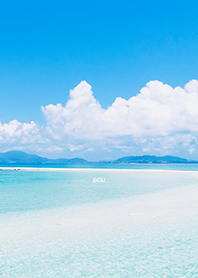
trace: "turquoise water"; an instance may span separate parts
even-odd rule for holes
[[[37,210],[49,208],[62,207],[74,205],[78,205],[91,202],[95,203],[104,200],[127,197],[156,191],[194,183],[195,181],[194,177],[191,175],[184,176],[183,180],[178,180],[177,176],[173,173],[154,173],[156,174],[145,172],[126,172],[122,173],[118,172],[96,171],[74,171],[58,172],[54,171],[50,172],[40,171],[0,171],[0,213],[22,211]],[[104,178],[106,182],[93,182],[93,178]]]
[[[144,164],[126,163],[124,163],[119,164],[109,164],[99,165],[95,164],[91,165],[20,165],[10,166],[13,168],[22,167],[27,168],[25,167],[44,168],[73,168],[96,169],[153,169],[172,170],[177,170],[190,171],[188,170],[198,171],[198,164],[176,164],[178,163],[170,164],[153,164],[148,163]],[[1,165],[1,167],[6,167],[9,165]]]
[[[0,171],[0,276],[5,277],[124,277],[198,277],[197,261],[198,232],[198,173],[187,170],[198,170],[198,165],[146,165],[152,169],[172,169],[185,170],[185,172],[151,172],[147,171],[129,172],[97,170],[89,171],[68,171],[63,172],[53,171],[49,172],[41,171]],[[102,178],[106,182],[93,182],[93,178]],[[142,169],[143,165],[137,165]]]

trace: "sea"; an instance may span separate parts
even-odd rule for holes
[[[34,278],[45,277],[55,278],[84,277],[130,277],[169,277],[190,278],[198,276],[198,164],[129,164],[127,165],[100,165],[79,167],[75,166],[64,167],[50,166],[52,168],[41,167],[37,165],[20,167],[20,165],[8,168],[1,167],[0,174],[0,277]]]

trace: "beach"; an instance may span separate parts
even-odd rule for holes
[[[5,277],[137,277],[198,277],[196,268],[198,240],[197,232],[198,214],[198,175],[197,171],[149,170],[122,169],[118,171],[114,169],[53,169],[17,168],[21,171],[9,171],[10,169],[0,172],[10,175],[11,181],[17,174],[19,178],[29,176],[26,182],[30,182],[34,177],[34,185],[41,181],[36,191],[44,184],[44,179],[48,179],[45,189],[40,189],[41,204],[46,202],[45,198],[47,187],[51,194],[46,197],[52,201],[59,198],[61,205],[40,207],[36,202],[31,208],[29,199],[27,207],[13,205],[13,209],[8,209],[5,205],[5,211],[0,214],[0,241],[2,262],[0,267],[1,275]],[[61,201],[63,185],[71,190],[79,181],[79,185],[72,194],[67,191],[67,198],[73,200],[69,203]],[[97,172],[101,178],[105,178],[105,182],[93,183],[93,177],[97,177]],[[33,197],[38,198],[34,190],[29,192]],[[61,192],[59,197],[55,190],[57,186]],[[75,201],[81,197],[86,200]],[[56,179],[59,185],[53,185]],[[21,190],[21,195],[24,190],[24,184]],[[21,202],[28,196],[25,195]],[[26,190],[30,190],[29,186]]]
[[[176,172],[180,173],[188,171],[190,173],[196,173],[198,169],[198,168],[195,170],[189,170],[189,169],[185,171],[186,170],[170,169],[145,169],[121,168],[87,168],[89,167],[84,168],[80,168],[76,167],[72,168],[58,167],[16,167],[3,167],[0,166],[0,170],[14,171],[18,170],[27,171],[44,171],[48,172],[55,171],[61,172],[70,171],[95,171],[102,172],[100,171],[115,172]],[[175,166],[173,165],[171,164],[171,166]]]

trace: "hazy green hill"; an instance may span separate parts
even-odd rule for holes
[[[96,165],[104,164],[137,163],[158,163],[162,164],[181,163],[198,163],[198,161],[188,160],[188,159],[172,156],[165,156],[159,157],[150,155],[138,156],[128,156],[120,158],[114,161],[110,161],[90,162],[81,158],[76,158],[68,159],[64,158],[54,159],[50,159],[36,155],[32,154],[28,154],[24,152],[20,151],[8,151],[10,152],[0,153],[0,165],[84,165],[91,165],[98,164]]]
[[[19,165],[70,165],[81,164],[85,164],[89,163],[85,160],[80,158],[67,159],[63,158],[55,159],[50,159],[42,157],[32,154],[28,154],[24,152],[20,151],[8,151],[10,152],[0,153],[0,164],[3,165],[11,164],[14,165],[14,164]]]
[[[114,163],[167,163],[198,163],[198,161],[195,161],[182,158],[173,156],[164,156],[160,157],[149,155],[146,155],[142,156],[128,156],[120,158],[114,161]]]

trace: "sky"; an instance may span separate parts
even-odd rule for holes
[[[51,158],[64,157],[68,158],[79,157],[94,161],[115,159],[123,156],[134,155],[174,155],[198,160],[198,19],[197,15],[198,5],[197,1],[87,1],[8,1],[0,3],[0,152],[19,150]]]

